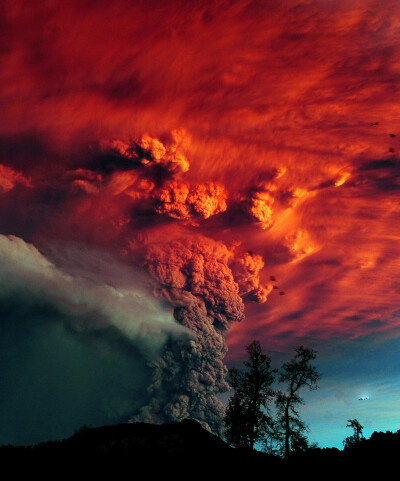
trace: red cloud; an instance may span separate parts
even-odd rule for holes
[[[232,328],[242,335],[231,347],[240,349],[250,335],[268,333],[278,344],[307,335],[311,339],[342,333],[353,336],[396,327],[398,237],[399,173],[397,136],[399,104],[396,94],[399,79],[398,2],[389,0],[383,2],[347,1],[228,2],[223,9],[215,2],[198,2],[179,12],[175,3],[113,1],[99,5],[75,0],[56,4],[45,1],[38,7],[25,8],[23,1],[7,2],[1,36],[5,47],[1,50],[0,97],[2,108],[0,187],[0,224],[3,231],[49,240],[57,236],[131,253],[134,245],[137,258],[152,241],[167,242],[180,235],[194,239],[201,234],[227,245],[258,253],[265,265],[258,269],[246,255],[236,266],[239,286],[246,300],[248,323]],[[276,289],[268,293],[267,304],[247,304],[249,298],[265,299],[269,274],[277,275]],[[28,135],[47,147],[38,153],[17,141]],[[27,194],[13,187],[35,185]]]

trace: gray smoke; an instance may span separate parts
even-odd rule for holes
[[[174,308],[174,316],[180,325],[190,329],[194,337],[189,340],[181,340],[167,343],[162,357],[152,364],[153,372],[153,381],[149,389],[151,400],[132,420],[156,423],[164,423],[178,421],[189,417],[197,420],[217,434],[221,434],[224,409],[217,396],[229,388],[226,379],[227,369],[223,362],[227,349],[224,336],[233,321],[241,321],[244,317],[244,305],[229,265],[233,255],[223,244],[204,238],[199,238],[195,241],[189,239],[172,241],[165,244],[154,244],[149,246],[146,257],[146,264],[155,282],[158,293],[168,300]]]

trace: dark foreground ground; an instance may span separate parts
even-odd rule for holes
[[[263,453],[231,448],[224,441],[205,430],[196,421],[186,420],[179,423],[160,425],[140,423],[82,429],[68,439],[43,443],[30,447],[0,446],[0,461],[3,471],[11,470],[12,476],[39,474],[43,478],[57,479],[66,475],[83,476],[100,479],[141,479],[172,475],[176,479],[197,478],[205,476],[227,476],[234,479],[244,476],[249,479],[255,476],[288,475],[301,479],[320,479],[325,475],[351,476],[370,475],[376,468],[384,478],[392,466],[397,468],[397,460],[400,454],[400,433],[376,433],[353,449],[344,451],[333,448],[315,449],[296,455],[286,462],[277,457]]]

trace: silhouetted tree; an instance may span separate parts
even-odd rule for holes
[[[271,359],[263,353],[259,341],[254,341],[246,347],[249,358],[244,363],[246,370],[230,369],[228,375],[228,381],[234,390],[234,394],[229,400],[225,417],[225,435],[228,442],[235,447],[245,447],[253,449],[256,442],[262,439],[267,435],[272,422],[269,412],[269,405],[272,401],[274,393],[271,386],[274,381],[276,370],[271,369]]]
[[[344,441],[343,440],[344,448],[349,448],[354,446],[360,442],[361,440],[365,439],[362,432],[363,431],[363,427],[360,422],[356,419],[349,419],[347,424],[346,427],[351,427],[353,430],[353,435],[346,437]]]
[[[283,364],[279,377],[279,382],[288,384],[285,392],[279,391],[276,394],[277,419],[275,425],[275,432],[276,440],[283,445],[283,453],[286,459],[293,451],[304,450],[308,445],[306,434],[305,434],[308,429],[307,425],[301,420],[298,409],[300,405],[304,404],[304,400],[299,393],[302,388],[307,387],[310,391],[318,388],[317,382],[320,378],[320,375],[311,363],[316,357],[315,351],[306,347],[300,346],[295,349],[295,356],[288,362]]]

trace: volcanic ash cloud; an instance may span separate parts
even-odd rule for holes
[[[87,272],[81,275],[72,275],[48,260],[32,245],[17,237],[0,235],[0,305],[18,299],[18,310],[27,312],[48,306],[77,332],[90,332],[107,335],[111,328],[120,337],[138,348],[142,355],[148,359],[153,359],[158,356],[160,350],[169,337],[189,337],[188,331],[173,320],[170,313],[153,299],[144,286],[134,285],[129,288],[111,284],[105,279],[99,278]],[[114,263],[113,270],[117,269]]]
[[[239,292],[241,296],[247,299],[262,303],[266,302],[269,293],[273,287],[269,284],[263,284],[260,279],[260,271],[264,266],[264,262],[261,256],[257,255],[250,251],[235,256],[231,265],[235,279],[239,286]]]
[[[146,133],[141,135],[139,139],[135,141],[126,141],[117,139],[110,141],[103,141],[100,146],[103,151],[112,153],[135,164],[150,165],[159,165],[167,171],[173,174],[184,173],[189,170],[190,164],[183,151],[191,141],[185,131],[172,130],[169,134],[167,141],[163,141]]]
[[[173,218],[182,219],[200,218],[207,219],[216,214],[226,211],[227,207],[226,199],[227,195],[223,186],[212,182],[191,186],[185,183],[175,181],[168,183],[159,190],[156,197],[157,205],[155,210],[160,214],[164,214]]]
[[[217,398],[218,394],[225,391],[229,388],[225,380],[227,369],[223,362],[227,349],[224,336],[233,321],[241,321],[244,317],[244,305],[239,293],[239,287],[230,268],[232,253],[222,244],[203,237],[196,241],[191,239],[177,240],[164,244],[154,244],[149,246],[146,257],[146,264],[154,279],[157,292],[168,300],[174,308],[174,317],[183,326],[191,330],[193,337],[190,341],[181,340],[169,343],[162,358],[153,363],[153,382],[150,388],[151,401],[131,420],[157,423],[167,423],[190,417],[198,420],[218,434],[222,433],[223,406]]]

